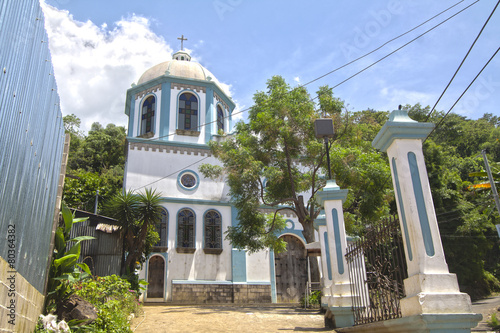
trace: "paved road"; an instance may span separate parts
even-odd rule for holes
[[[489,320],[492,313],[497,312],[497,318],[500,318],[500,312],[497,310],[500,309],[500,296],[494,296],[482,300],[474,301],[472,305],[473,312],[478,313],[482,313],[483,317],[482,321],[479,323],[477,327],[472,329],[473,332],[493,332],[489,327],[485,321]]]

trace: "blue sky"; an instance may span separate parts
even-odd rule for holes
[[[453,5],[459,4],[417,29],[364,58],[307,86],[312,97],[320,85],[334,86],[466,7],[472,6],[422,37],[350,80],[334,89],[334,95],[344,100],[352,112],[369,108],[386,111],[396,109],[399,104],[420,104],[433,106],[496,4],[493,0],[435,1],[400,0],[381,1],[211,0],[207,1],[125,0],[45,0],[44,10],[63,114],[75,114],[82,119],[82,129],[88,130],[93,121],[125,125],[127,119],[124,114],[125,92],[148,67],[171,59],[171,54],[181,48],[178,39],[183,34],[188,40],[183,44],[195,60],[211,71],[227,87],[240,111],[251,106],[253,93],[266,89],[266,82],[272,75],[282,75],[291,86],[309,82],[380,46],[395,37],[413,28]],[[500,45],[500,8],[493,16],[452,84],[436,109],[447,111]],[[500,56],[496,56],[453,111],[475,120],[485,113],[500,115]]]

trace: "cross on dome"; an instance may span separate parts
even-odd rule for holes
[[[183,49],[183,41],[187,40],[187,38],[184,38],[184,37],[182,34],[180,38],[176,38],[180,40],[181,40],[181,52]]]

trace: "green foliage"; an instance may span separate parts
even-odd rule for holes
[[[47,292],[47,296],[45,300],[45,313],[55,312],[58,306],[70,293],[70,289],[69,284],[73,282],[83,280],[90,277],[90,271],[88,267],[85,263],[81,264],[76,262],[80,258],[81,246],[81,241],[93,239],[95,237],[87,236],[82,236],[70,239],[70,234],[73,224],[85,221],[88,218],[80,218],[76,219],[68,208],[63,202],[61,211],[63,219],[63,224],[57,228],[55,235],[54,247],[50,269]]]
[[[122,228],[124,240],[123,256],[123,262],[121,272],[123,276],[127,270],[134,272],[137,264],[142,265],[151,251],[153,246],[158,242],[159,238],[158,234],[155,230],[155,226],[161,221],[161,214],[162,208],[161,203],[163,200],[160,193],[150,189],[146,189],[137,195],[130,191],[122,193],[120,192],[111,198],[105,205],[104,210],[106,214],[118,220]]]
[[[69,133],[78,137],[82,137],[83,135],[81,131],[80,130],[81,121],[76,115],[72,114],[71,115],[67,115],[63,117],[63,121],[66,133]]]
[[[224,177],[224,168],[218,165],[202,164],[199,168],[200,172],[206,177],[216,181],[222,181]]]
[[[340,187],[345,188],[349,190],[346,201],[344,205],[344,216],[348,233],[358,235],[364,232],[364,227],[390,215],[390,203],[393,199],[392,186],[390,170],[387,158],[380,153],[376,152],[374,148],[366,146],[344,146],[340,144],[333,144],[331,151],[331,159],[332,169],[335,170],[335,176]]]
[[[498,330],[496,329],[500,329],[500,321],[497,319],[496,314],[497,313],[493,313],[491,316],[491,319],[487,321],[488,325],[493,329]]]
[[[323,143],[316,138],[314,132],[314,121],[319,115],[305,88],[300,87],[292,88],[278,75],[267,81],[268,92],[257,92],[254,96],[255,103],[249,113],[249,123],[237,122],[234,134],[221,142],[210,142],[212,153],[223,163],[223,168],[203,164],[200,170],[206,177],[215,178],[224,176],[230,187],[230,196],[238,211],[239,226],[230,226],[226,236],[235,247],[255,251],[270,247],[277,251],[283,250],[285,245],[276,237],[286,224],[279,214],[266,215],[258,209],[263,206],[279,210],[286,209],[293,211],[304,228],[303,234],[308,242],[314,241],[313,221],[320,212],[315,200],[304,201],[304,196],[311,197],[324,185],[324,180],[320,178],[320,172],[324,168],[325,152]],[[343,102],[333,97],[331,91],[326,86],[321,89],[321,102],[327,115],[338,117],[343,108]]]
[[[71,170],[83,169],[83,170],[100,174],[105,170],[109,169],[116,165],[123,166],[125,161],[124,148],[126,136],[125,128],[117,126],[113,124],[108,124],[105,129],[98,123],[94,123],[91,128],[87,136],[83,141],[74,155],[69,157],[68,165]]]
[[[79,128],[81,121],[74,115],[64,116],[65,131],[71,135],[70,148],[67,173],[72,176],[66,178],[63,193],[63,200],[71,207],[93,212],[95,203],[96,194],[99,190],[99,199],[98,210],[102,209],[102,203],[108,200],[122,189],[123,182],[125,155],[125,128],[109,124],[104,128],[98,123],[94,123],[87,136],[82,133]]]
[[[491,135],[498,132],[498,118],[486,114],[478,120],[470,120],[455,114],[450,114],[425,143],[423,148],[426,165],[443,246],[450,271],[456,273],[462,291],[466,292],[473,298],[480,298],[500,288],[498,281],[499,273],[500,244],[494,225],[500,222],[498,214],[495,210],[491,191],[471,191],[472,184],[477,184],[483,174],[477,172],[484,168],[484,163],[480,155],[481,150],[488,147],[493,150],[499,145],[498,136]],[[430,107],[422,108],[419,104],[406,107],[411,117],[419,121],[426,121]],[[436,111],[428,120],[437,124],[445,114]],[[496,162],[495,155],[490,155],[492,165]]]
[[[307,303],[308,307],[316,307],[320,305],[321,299],[321,291],[317,290],[313,291],[312,291],[310,295],[308,295],[307,299]],[[306,297],[302,297],[300,300],[300,303],[302,307],[305,307],[306,305]]]
[[[469,176],[478,178],[483,181],[469,186],[469,189],[479,191],[490,191],[491,186],[488,175],[486,171],[478,171],[469,173]],[[490,169],[493,180],[497,189],[500,185],[500,162],[490,164]]]
[[[136,290],[132,289],[129,282],[115,275],[103,277],[97,277],[93,280],[74,283],[72,286],[72,291],[94,305],[98,311],[98,318],[93,324],[89,325],[92,332],[131,332],[128,318],[131,313],[137,314],[140,310],[140,306],[138,300],[138,294]]]
[[[136,295],[140,295],[146,290],[146,286],[149,284],[143,279],[139,279],[139,276],[134,272],[130,272],[129,268],[128,270],[127,268],[126,274],[121,276],[121,278],[127,281],[130,285],[130,289],[135,291],[138,294]]]

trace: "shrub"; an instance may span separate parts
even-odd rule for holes
[[[490,327],[492,327],[492,329],[500,329],[500,323],[496,316],[496,313],[494,313],[491,315],[491,319],[488,321],[487,322]]]
[[[307,301],[307,305],[310,307],[316,307],[320,305],[321,297],[321,291],[317,290],[316,291],[312,291],[310,295],[308,295]],[[302,307],[306,305],[306,301],[305,297],[302,297],[300,301]]]
[[[95,277],[93,280],[76,282],[72,286],[73,292],[82,297],[94,305],[98,311],[98,319],[92,324],[93,332],[131,332],[128,317],[131,313],[138,313],[140,309],[137,292],[131,289],[130,283],[123,279],[115,275],[103,277]]]

